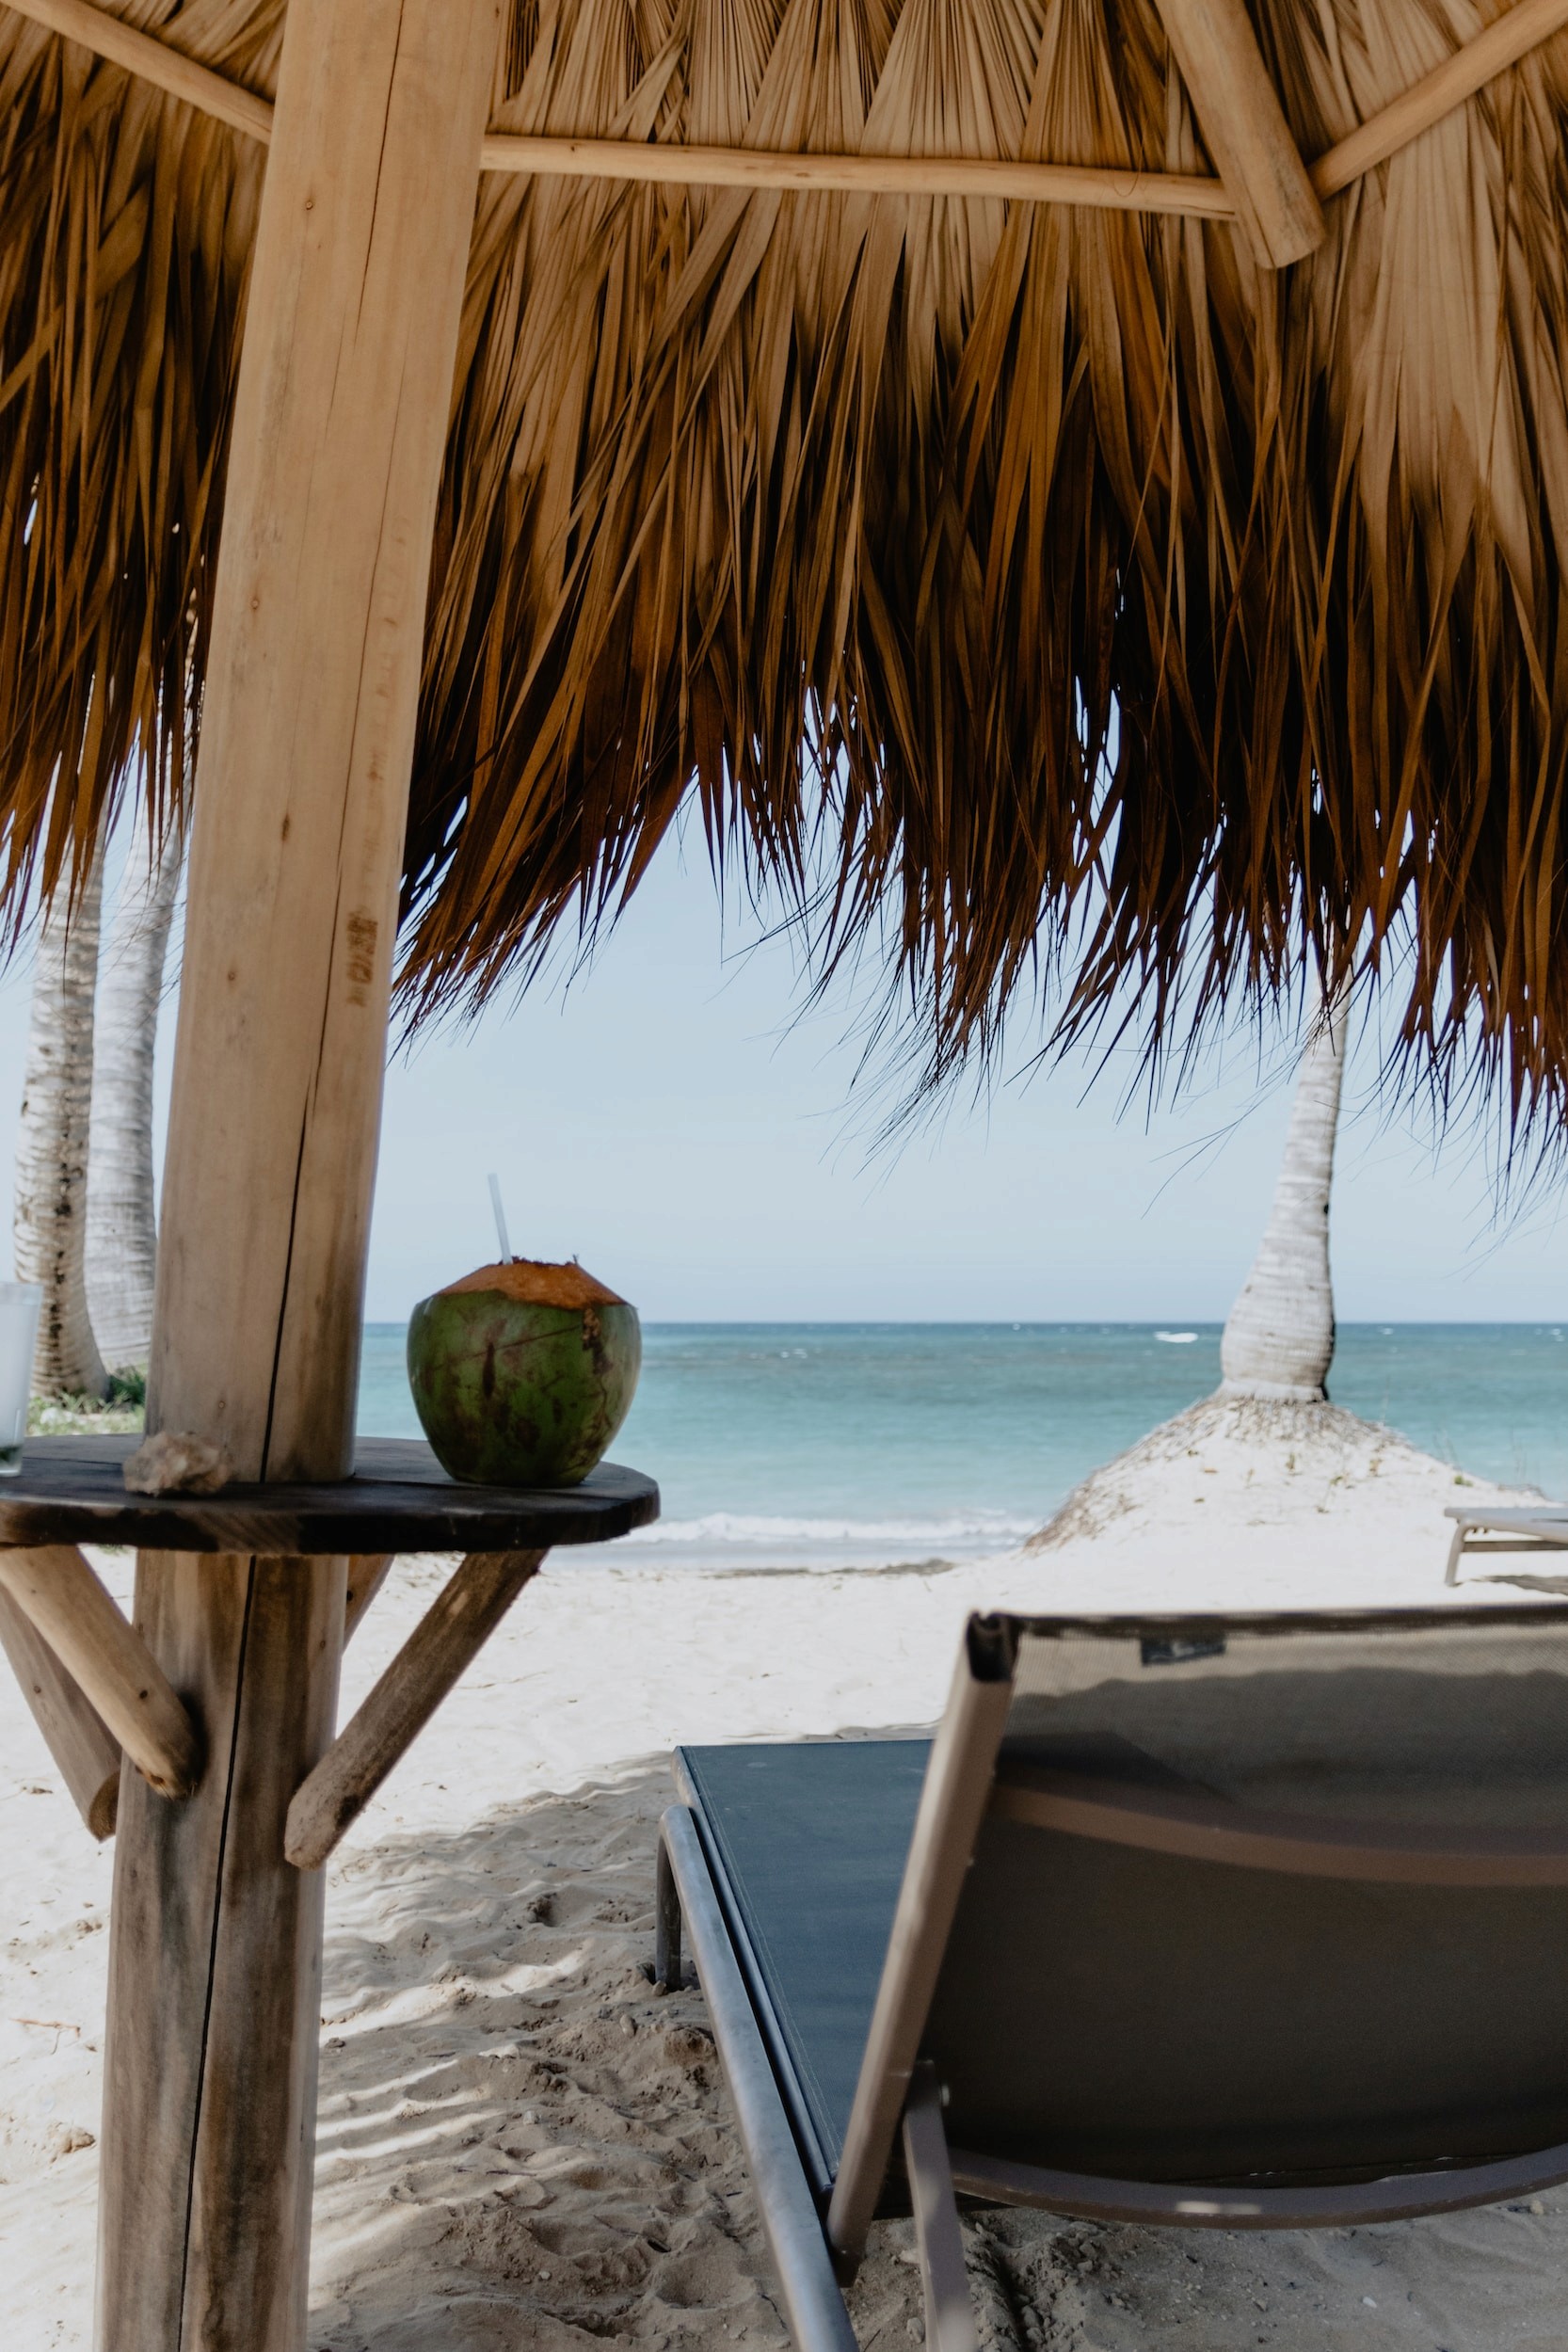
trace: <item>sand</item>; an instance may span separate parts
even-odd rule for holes
[[[330,1871],[311,2345],[324,2352],[488,2352],[611,2341],[696,2348],[786,2344],[698,1992],[656,1997],[648,1981],[654,1821],[670,1795],[665,1758],[675,1741],[819,1735],[929,1723],[940,1710],[960,1627],[969,1608],[1320,1603],[1441,1598],[1448,1501],[1486,1499],[1496,1491],[1341,1415],[1262,1424],[1240,1408],[1198,1407],[1081,1488],[1034,1548],[987,1561],[886,1573],[699,1575],[653,1565],[576,1568],[557,1555],[340,1851]],[[975,2216],[966,2230],[984,2344],[1061,2352],[1420,2347],[1422,2352],[1568,2351],[1568,2190],[1518,2208],[1351,2232],[1246,2238],[1095,2228],[1021,2213]],[[0,2249],[8,2352],[85,2352],[88,2344],[110,1860],[82,1830],[20,1699],[7,1684],[0,1699]],[[852,2303],[862,2345],[903,2348],[922,2333],[907,2224],[880,2225]],[[426,1604],[450,1563],[419,1560],[393,1573],[345,1661],[344,1708],[363,1691]],[[107,1580],[124,1595],[130,1561],[99,1554]],[[1507,1587],[1470,1585],[1458,1597],[1512,1597]]]

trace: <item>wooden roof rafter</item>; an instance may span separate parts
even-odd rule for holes
[[[1155,0],[1206,143],[1258,264],[1267,268],[1285,267],[1317,248],[1327,232],[1321,208],[1264,62],[1243,0]]]
[[[1208,145],[1221,163],[1222,178],[1043,162],[943,155],[800,152],[490,131],[482,147],[482,169],[499,173],[679,184],[987,198],[1242,222],[1261,262],[1276,267],[1311,250],[1321,233],[1318,207],[1448,115],[1568,24],[1568,0],[1521,0],[1309,166],[1300,158],[1266,74],[1241,0],[1160,0],[1160,12]],[[271,103],[88,0],[0,0],[8,8],[264,144],[271,138]]]

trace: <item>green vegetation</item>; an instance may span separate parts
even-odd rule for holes
[[[36,1396],[30,1401],[26,1430],[29,1435],[137,1432],[144,1425],[147,1375],[145,1367],[126,1367],[109,1375],[109,1394],[102,1400],[86,1394],[46,1398]]]

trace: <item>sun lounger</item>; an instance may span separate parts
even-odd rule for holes
[[[1458,1583],[1461,1560],[1469,1554],[1525,1553],[1568,1547],[1568,1504],[1544,1504],[1538,1506],[1477,1508],[1448,1507],[1444,1514],[1456,1523],[1446,1569],[1445,1583],[1451,1587]],[[1521,1576],[1491,1576],[1479,1581],[1513,1583],[1531,1588],[1568,1592],[1568,1581],[1547,1582],[1528,1575]]]
[[[1367,2223],[1496,2201],[1568,2178],[1568,1608],[1515,1606],[1214,1620],[971,1618],[936,1739],[853,1740],[679,1750],[680,1802],[662,1820],[656,1975],[675,1984],[684,1941],[696,1960],[798,2352],[854,2352],[843,2295],[877,2214],[914,2213],[932,2352],[973,2352],[955,2195],[1102,2218],[1231,2229]]]

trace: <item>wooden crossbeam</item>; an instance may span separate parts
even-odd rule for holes
[[[1442,63],[1319,158],[1309,175],[1320,200],[1339,192],[1456,109],[1484,87],[1568,24],[1568,0],[1515,0],[1515,4]]]
[[[121,1759],[121,1748],[31,1622],[4,1588],[0,1588],[0,1641],[40,1730],[89,1832],[101,1842],[113,1834],[117,1817]]]
[[[0,1582],[149,1784],[164,1797],[187,1797],[200,1781],[202,1758],[199,1737],[185,1708],[139,1633],[124,1617],[78,1548],[62,1544],[37,1549],[0,1549]]]
[[[468,1555],[343,1731],[301,1784],[289,1807],[285,1841],[286,1858],[302,1871],[319,1868],[488,1638],[545,1558],[543,1551]]]
[[[187,57],[169,40],[147,34],[88,0],[7,0],[21,14],[193,105],[198,110],[265,143],[271,139],[273,104],[232,81]]]
[[[1226,188],[1215,178],[1073,165],[936,155],[838,154],[491,133],[482,146],[483,168],[495,172],[670,184],[1011,200],[1232,220],[1236,211]]]
[[[482,167],[498,173],[665,184],[1013,200],[1230,221],[1238,209],[1224,178],[971,157],[810,153],[586,137],[525,136],[496,130],[483,141]],[[1515,0],[1515,6],[1304,169],[1309,194],[1320,204],[1438,122],[1568,23],[1568,0]],[[182,54],[169,40],[141,31],[88,0],[0,0],[14,10],[264,144],[272,135],[271,103]],[[1312,225],[1291,166],[1265,101],[1252,118],[1257,165],[1236,166],[1237,175],[1269,208],[1269,182],[1283,172],[1278,250]],[[1219,155],[1227,130],[1221,108],[1189,82],[1207,138]],[[1174,11],[1197,0],[1168,0]]]

